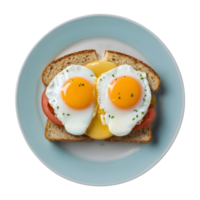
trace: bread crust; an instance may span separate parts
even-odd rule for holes
[[[107,49],[104,53],[104,58],[110,54],[113,54],[117,56],[118,57],[123,57],[125,61],[128,57],[131,61],[132,59],[132,62],[136,64],[140,64],[145,68],[158,79],[158,83],[156,87],[157,88],[150,88],[154,91],[157,91],[159,89],[161,80],[159,76],[150,66],[134,57],[126,54],[114,51],[108,50]],[[124,64],[126,64],[125,62]]]

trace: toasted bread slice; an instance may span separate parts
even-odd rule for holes
[[[96,50],[92,49],[91,50],[87,50],[81,51],[66,55],[65,56],[51,62],[45,69],[42,74],[42,81],[45,86],[49,86],[48,85],[55,76],[61,71],[68,66],[69,66],[72,64],[83,65],[83,66],[87,64],[88,63],[98,60]]]
[[[107,50],[106,50],[104,54],[104,59],[108,61],[116,63],[119,67],[119,65],[127,64],[132,66],[135,70],[145,72],[147,75],[147,79],[148,79],[151,90],[156,91],[159,89],[160,83],[160,78],[156,72],[149,66],[141,61],[131,56],[118,52]]]
[[[84,50],[86,51],[81,51],[67,55],[54,61],[47,66],[43,72],[42,77],[42,82],[47,86],[56,75],[61,71],[68,66],[72,64],[76,64],[85,65],[90,62],[98,60],[98,58],[95,50]],[[147,75],[151,89],[154,91],[158,90],[160,83],[160,78],[154,70],[150,67],[141,61],[133,57],[117,52],[106,50],[104,55],[104,59],[115,63],[118,65],[128,64],[133,66],[137,70],[142,71],[147,73]],[[46,139],[53,141],[91,141],[95,140],[86,135],[76,136],[69,133],[62,127],[55,124],[48,119],[47,120],[45,131],[45,135]],[[103,141],[114,142],[150,142],[152,137],[151,126],[149,125],[145,127],[134,131],[129,134],[125,136],[121,137],[113,136]]]

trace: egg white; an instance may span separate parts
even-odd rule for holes
[[[151,92],[147,78],[145,72],[136,71],[132,66],[128,65],[122,65],[102,74],[97,81],[98,99],[98,103],[101,109],[103,109],[105,113],[102,117],[102,122],[107,124],[110,132],[114,135],[119,136],[123,136],[129,134],[136,125],[140,123],[147,112],[151,101]],[[108,88],[110,83],[116,78],[123,76],[127,76],[132,77],[137,80],[140,84],[142,88],[142,95],[139,102],[133,107],[129,109],[121,109],[114,105],[111,101],[108,94]]]
[[[80,135],[84,134],[90,123],[93,117],[95,116],[96,112],[96,107],[95,103],[93,103],[88,107],[84,109],[74,109],[68,106],[63,100],[61,94],[61,90],[64,84],[68,79],[72,79],[75,77],[80,77],[85,79],[91,82],[91,83],[94,87],[94,82],[96,78],[95,74],[89,69],[83,66],[79,65],[72,65],[64,69],[54,77],[54,78],[50,83],[46,90],[46,95],[49,101],[50,105],[54,108],[54,112],[57,118],[61,121],[65,128],[67,132],[68,132],[74,135]]]

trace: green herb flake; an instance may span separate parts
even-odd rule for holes
[[[137,112],[136,108],[134,111]]]
[[[99,80],[102,81],[102,79]]]
[[[65,113],[62,114],[65,115]]]
[[[70,114],[67,114],[67,116],[70,116]]]
[[[146,88],[145,91],[147,91]]]
[[[105,78],[104,76],[103,78]]]
[[[93,77],[93,75],[89,75],[92,77]]]
[[[144,112],[141,113],[144,114]]]
[[[59,109],[59,106],[57,106],[57,109]]]
[[[84,86],[84,84],[81,85]]]
[[[142,74],[139,75],[142,77]]]
[[[133,97],[133,94],[131,94],[131,97]]]
[[[62,74],[64,74],[63,72]]]
[[[120,94],[120,92],[117,93]]]
[[[78,86],[80,87],[82,85],[79,84]]]
[[[115,77],[113,73],[112,76],[113,77]]]
[[[145,78],[140,78],[142,80]]]
[[[110,117],[113,118],[114,118],[114,116]]]
[[[125,75],[124,78],[126,77]]]
[[[110,114],[109,117],[110,119]]]
[[[145,101],[144,97],[143,100],[144,101]]]
[[[138,118],[138,115],[135,116]]]
[[[69,70],[66,70],[66,72],[69,72]]]
[[[73,79],[70,80],[73,81]]]
[[[55,100],[52,101],[55,102]]]
[[[146,98],[146,95],[145,96]]]
[[[131,119],[134,121],[135,119],[136,118]]]
[[[121,97],[117,97],[120,99],[121,99]]]

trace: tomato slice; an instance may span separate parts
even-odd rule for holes
[[[145,116],[142,122],[140,123],[142,124],[137,125],[132,129],[135,130],[136,130],[144,127],[148,125],[154,120],[156,113],[154,108],[152,104],[151,103],[148,109],[148,112]]]
[[[63,125],[55,115],[54,110],[51,106],[48,101],[48,99],[46,95],[46,89],[45,89],[42,95],[42,97],[41,102],[43,111],[47,117],[49,119],[54,123],[59,126],[62,126],[63,128]]]

